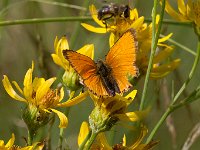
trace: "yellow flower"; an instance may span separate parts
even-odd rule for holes
[[[124,135],[122,142],[119,144],[115,144],[114,146],[110,146],[106,138],[105,133],[99,133],[96,138],[90,149],[93,150],[111,150],[115,149],[120,150],[147,150],[151,149],[158,143],[157,141],[153,141],[147,144],[142,144],[142,141],[145,136],[147,133],[147,128],[143,126],[142,125],[140,134],[136,141],[131,145],[129,146],[127,146],[126,141],[126,136]],[[89,126],[87,122],[83,122],[81,126],[78,138],[78,144],[80,148],[81,143],[84,141],[88,134],[90,129],[89,130]]]
[[[166,1],[166,5],[165,9],[168,14],[175,19],[182,22],[191,22],[195,23],[199,28],[200,26],[200,1],[198,0],[188,0],[186,4],[184,1],[185,0],[177,0],[178,8],[179,12],[178,12],[172,8],[172,7],[169,2],[169,0]]]
[[[137,57],[136,62],[137,66],[139,69],[140,75],[145,75],[148,66],[149,56],[151,48],[152,34],[152,23],[148,25],[142,22],[144,22],[144,17],[138,17],[138,14],[137,9],[130,10],[130,18],[116,17],[114,22],[110,21],[109,21],[107,25],[107,26],[100,20],[97,17],[97,11],[94,5],[90,5],[90,12],[95,22],[101,26],[101,28],[97,28],[87,24],[83,23],[81,25],[90,31],[98,33],[102,33],[111,32],[109,40],[110,47],[112,47],[116,41],[117,40],[118,40],[123,33],[130,28],[132,28],[136,30],[136,37],[138,41],[138,49],[139,49],[136,56]],[[170,61],[164,63],[164,62],[170,55],[173,51],[174,48],[163,43],[164,42],[169,39],[172,35],[173,34],[170,34],[158,40],[158,46],[160,46],[160,49],[156,54],[150,76],[153,79],[163,78],[179,66],[180,63],[180,59],[177,59]],[[161,16],[157,15],[156,20],[156,24],[158,24],[160,17]]]
[[[64,58],[63,54],[63,50],[69,50],[69,45],[66,37],[64,35],[62,38],[58,40],[58,38],[55,39],[54,44],[55,54],[52,54],[53,61],[58,65],[64,69],[65,69],[65,72],[62,79],[63,79],[63,83],[71,90],[74,91],[80,88],[81,86],[79,81],[79,77],[75,71],[71,66],[68,61]],[[77,51],[77,52],[85,55],[93,59],[94,57],[94,46],[93,44],[89,44],[84,46],[78,50]]]
[[[113,97],[98,97],[91,93],[90,92],[90,97],[91,97],[94,103],[95,107],[89,117],[89,120],[91,129],[99,132],[110,130],[110,128],[114,125],[119,121],[129,121],[134,122],[143,119],[145,115],[146,117],[148,110],[142,111],[126,112],[129,105],[133,101],[135,96],[137,92],[136,90],[131,91],[128,95],[124,97],[118,94],[117,94]]]
[[[164,77],[177,68],[180,64],[180,59],[176,59],[168,61],[169,56],[171,55],[174,50],[174,47],[172,46],[167,46],[169,45],[162,43],[164,42],[170,38],[172,34],[169,34],[169,35],[159,39],[158,42],[158,47],[155,55],[153,59],[153,66],[150,75],[151,79],[157,79],[162,78]],[[139,69],[140,73],[141,76],[146,74],[147,69],[149,60],[149,56],[151,48],[151,42],[149,41],[144,41],[140,43],[140,45],[139,50],[137,54],[136,64]]]
[[[144,20],[144,17],[138,17],[138,14],[137,9],[131,9],[130,12],[130,17],[126,18],[122,17],[117,17],[113,20],[115,21],[106,22],[106,26],[103,22],[103,21],[98,19],[98,13],[94,5],[91,5],[89,8],[90,12],[92,16],[92,17],[97,24],[101,26],[99,29],[99,27],[95,27],[91,25],[85,23],[81,23],[82,26],[88,30],[92,32],[98,33],[102,33],[111,32],[110,37],[110,47],[112,42],[113,43],[120,38],[122,34],[128,30],[128,29],[133,28],[137,31],[143,30],[144,27],[145,29],[146,24],[143,24]]]
[[[53,108],[62,107],[67,107],[73,105],[74,105],[85,99],[85,97],[89,94],[86,92],[72,99],[62,103],[61,102],[64,96],[64,92],[63,88],[53,89],[50,88],[56,79],[55,77],[45,80],[44,78],[40,78],[36,77],[33,79],[32,75],[34,67],[34,65],[32,62],[32,68],[29,69],[26,73],[23,84],[24,85],[23,89],[21,88],[20,87],[16,81],[11,82],[13,83],[15,87],[22,96],[18,95],[17,93],[12,86],[7,76],[5,74],[2,81],[5,89],[10,96],[14,99],[19,101],[24,102],[27,104],[27,110],[26,108],[24,119],[29,119],[25,121],[28,127],[34,125],[32,124],[36,122],[35,128],[37,129],[39,125],[43,122],[47,123],[46,122],[48,119],[49,114],[53,112],[58,115],[59,119],[60,119],[60,123],[59,127],[61,128],[65,128],[68,124],[68,120],[66,116],[61,112]],[[31,116],[29,115],[34,115],[33,120],[29,120]]]
[[[4,144],[4,141],[2,140],[0,140],[0,150],[33,150],[33,146],[28,146],[22,147],[14,145],[15,137],[15,136],[13,133],[11,139],[6,143],[8,144]],[[40,149],[35,149],[38,150]]]

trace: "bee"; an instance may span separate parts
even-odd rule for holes
[[[102,20],[105,25],[107,23],[105,22],[109,19],[115,17],[113,18],[120,17],[126,18],[130,17],[130,7],[127,5],[119,4],[111,3],[108,5],[104,5],[100,10],[99,8],[98,15],[99,16],[97,16],[99,20]]]

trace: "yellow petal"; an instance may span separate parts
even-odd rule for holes
[[[15,136],[12,132],[12,137],[11,138],[5,146],[6,147],[12,147],[14,143],[15,139]]]
[[[110,48],[114,45],[115,41],[115,35],[112,31],[109,38],[109,42]]]
[[[37,91],[36,92],[36,101],[40,101],[43,97],[46,93],[47,95],[47,93],[50,88],[50,87],[56,79],[55,77],[53,78],[51,78],[47,80],[41,85],[39,86]]]
[[[119,114],[115,115],[116,117],[123,121],[130,121],[134,122],[140,120],[140,119],[137,113],[133,112],[128,112],[130,113],[123,114]]]
[[[134,90],[132,91],[126,96],[124,97],[127,99],[131,98],[133,101],[137,93],[137,90]]]
[[[174,33],[172,33],[168,34],[168,35],[163,37],[158,40],[158,43],[164,42],[170,38],[173,34]]]
[[[0,146],[4,147],[2,146],[4,146],[4,141],[2,140],[0,140]]]
[[[180,59],[175,59],[177,60],[173,60],[172,62],[162,65],[159,66],[152,69],[152,72],[150,74],[151,79],[157,79],[162,78],[167,75],[175,69],[180,65]]]
[[[20,150],[33,150],[33,146],[27,146],[23,148],[20,148]],[[35,148],[34,150],[43,150],[41,149]]]
[[[89,132],[89,128],[88,123],[84,121],[81,125],[78,137],[78,145],[80,146],[83,142],[87,136]]]
[[[12,82],[20,93],[23,94],[23,91],[22,90],[16,81],[12,81]]]
[[[184,16],[185,16],[187,12],[186,7],[184,0],[177,0],[178,8],[180,13]]]
[[[61,52],[63,50],[69,49],[69,46],[68,41],[66,37],[67,36],[63,36],[60,40],[60,43],[58,43],[60,46]],[[59,53],[60,51],[58,51],[58,55]],[[62,55],[61,53],[60,55]]]
[[[51,109],[53,112],[57,114],[60,120],[59,128],[66,128],[68,124],[68,118],[61,112],[57,110],[53,109]]]
[[[155,64],[162,62],[163,61],[167,59],[165,58],[168,58],[170,56],[174,49],[172,48],[174,47],[169,47],[165,48],[164,50],[162,50],[154,57],[153,62]]]
[[[56,49],[58,42],[58,38],[57,35],[54,41],[54,50],[56,51]],[[56,52],[56,53],[57,53],[58,52]]]
[[[132,121],[133,122],[144,119],[147,115],[148,114],[150,109],[149,108],[143,111],[128,112],[124,114],[120,114],[116,115],[120,120],[125,121]]]
[[[175,69],[179,66],[181,60],[179,59],[175,59],[177,60],[174,60],[168,63],[155,67],[153,67],[152,72],[162,72],[171,71]]]
[[[141,27],[144,21],[144,17],[143,16],[139,18],[131,24],[130,28],[132,28],[136,30],[139,30]]]
[[[16,93],[11,84],[7,76],[5,74],[4,77],[2,81],[3,83],[3,85],[6,91],[13,99],[24,102],[28,102],[27,101]]]
[[[63,62],[59,56],[55,54],[51,54],[51,55],[53,59],[54,63],[62,67],[63,69],[68,70],[69,66],[69,62],[67,60],[64,64]]]
[[[37,90],[43,83],[45,83],[45,79],[43,78],[41,78],[35,77],[32,84],[34,91],[38,91]]]
[[[59,97],[59,103],[64,97],[64,89],[63,86],[60,90],[60,97],[59,95],[60,99]]]
[[[98,16],[98,13],[95,6],[93,4],[89,6],[89,9],[92,17],[96,23],[102,27],[106,28],[104,27],[106,27],[104,23],[103,25],[103,22],[99,20],[97,14]]]
[[[182,15],[178,13],[173,9],[169,3],[169,0],[167,0],[166,3],[165,9],[168,14],[175,19],[179,21],[186,22],[184,21],[188,21],[189,20]]]
[[[124,134],[122,142],[122,146],[126,146],[126,135]]]
[[[101,28],[95,27],[85,23],[81,23],[82,26],[88,30],[92,32],[99,33],[105,33],[109,31],[109,28]]]
[[[33,66],[32,64],[32,68],[31,68],[27,71],[25,76],[24,79],[24,84],[23,82],[24,86],[24,90],[23,88],[25,98],[28,99],[32,98],[33,87],[32,86],[32,76],[33,70]]]
[[[138,19],[138,12],[136,8],[135,9],[131,9],[130,12],[130,20],[134,20]]]
[[[86,92],[80,94],[76,97],[65,102],[61,103],[56,106],[60,107],[67,107],[75,105],[79,103],[85,99],[89,94],[87,90]]]
[[[135,150],[139,147],[137,146],[140,145],[144,137],[147,133],[148,131],[146,127],[144,125],[141,130],[141,132],[135,143],[131,146],[130,145],[130,149],[134,150],[135,148]],[[141,150],[142,150],[142,149],[141,148]]]
[[[91,58],[92,60],[94,57],[94,45],[92,44],[88,44],[84,46],[80,49],[76,51],[79,53],[85,55]]]
[[[97,140],[100,144],[101,142],[101,145],[102,149],[107,150],[113,150],[113,149],[109,144],[106,138],[106,136],[104,132],[100,133],[99,133],[97,137]]]

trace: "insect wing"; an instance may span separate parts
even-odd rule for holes
[[[128,82],[127,75],[128,74],[129,74],[133,76],[137,76],[137,68],[135,65],[136,60],[137,42],[135,34],[135,32],[133,29],[129,29],[128,31],[124,33],[120,39],[112,46],[109,52],[106,57],[106,63],[112,70],[112,74],[116,81],[121,92],[126,90],[132,85]]]
[[[82,78],[83,82],[84,83],[86,87],[88,87],[90,91],[91,91],[95,94],[100,96],[101,95],[108,95],[107,91],[106,90],[103,85],[103,84],[99,75],[97,75],[97,67],[94,61],[90,58],[89,57],[71,50],[64,50],[63,53],[64,57],[70,62],[70,64],[73,68],[80,76]]]

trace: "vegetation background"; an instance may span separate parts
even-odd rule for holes
[[[109,34],[98,34],[90,32],[85,29],[80,25],[81,21],[70,21],[68,22],[52,22],[29,24],[25,24],[6,26],[0,26],[0,74],[1,78],[5,73],[12,80],[16,81],[22,85],[24,76],[26,72],[31,65],[32,60],[36,63],[35,68],[34,75],[47,78],[54,76],[58,76],[60,71],[59,67],[53,63],[50,53],[54,53],[54,40],[56,36],[60,37],[66,35],[70,43],[70,49],[76,50],[87,44],[93,43],[95,47],[95,59],[99,58],[103,59],[109,48],[109,44],[108,40]],[[102,7],[105,3],[116,2],[122,4],[130,4],[131,8],[138,8],[139,16],[143,16],[147,19],[151,18],[151,13],[153,5],[153,0],[126,0],[110,1],[104,2],[100,0],[84,1],[80,0],[18,0],[0,0],[0,22],[7,20],[16,20],[32,18],[63,17],[76,17],[81,15],[90,16],[88,9],[88,5],[93,4],[98,8]],[[167,101],[162,88],[164,82],[170,93],[173,81],[175,86],[175,93],[180,87],[180,86],[187,77],[192,64],[194,56],[180,48],[176,46],[175,50],[172,57],[181,59],[181,64],[179,68],[163,79],[155,81],[151,80],[148,92],[147,104],[152,106],[151,112],[145,120],[145,122],[150,132],[157,122],[165,110]],[[163,124],[153,139],[160,141],[155,149],[180,149],[187,138],[189,133],[196,123],[198,123],[200,118],[200,102],[195,100],[192,104],[177,110],[172,114],[171,123]],[[16,137],[15,144],[24,145],[25,141],[24,139],[27,135],[26,127],[22,120],[21,113],[21,108],[25,106],[17,101],[11,99],[5,91],[1,83],[0,86],[0,139],[7,141],[11,138],[11,133],[15,133]],[[65,131],[65,143],[72,149],[77,149],[77,138],[82,121],[87,121],[90,113],[93,107],[93,102],[89,99],[75,106],[71,107],[69,114],[69,124]],[[173,33],[172,39],[194,50],[195,52],[197,40],[192,28],[189,26],[180,25],[164,24],[162,30],[163,34]],[[128,143],[133,143],[134,132],[118,124],[116,128],[112,128],[110,136],[115,136],[114,140],[109,143],[119,143],[125,132],[128,136]],[[128,108],[131,110],[138,110],[144,82],[142,78],[135,88],[138,90],[137,98],[133,104]],[[184,93],[186,95],[196,87],[199,83],[200,71],[200,66],[193,79]],[[57,146],[59,134],[58,122],[53,126],[52,135],[52,140],[53,150]],[[83,10],[68,7],[63,4],[69,4],[82,6]],[[200,146],[200,142],[196,141],[191,149],[198,150]],[[169,132],[169,127],[175,127],[175,132]],[[164,19],[173,19],[165,13]],[[175,8],[176,6],[175,1],[171,0]],[[48,132],[47,128],[43,128],[42,131]],[[84,22],[94,23],[94,20]],[[44,137],[44,133],[39,136]],[[177,137],[174,139],[174,134]]]

